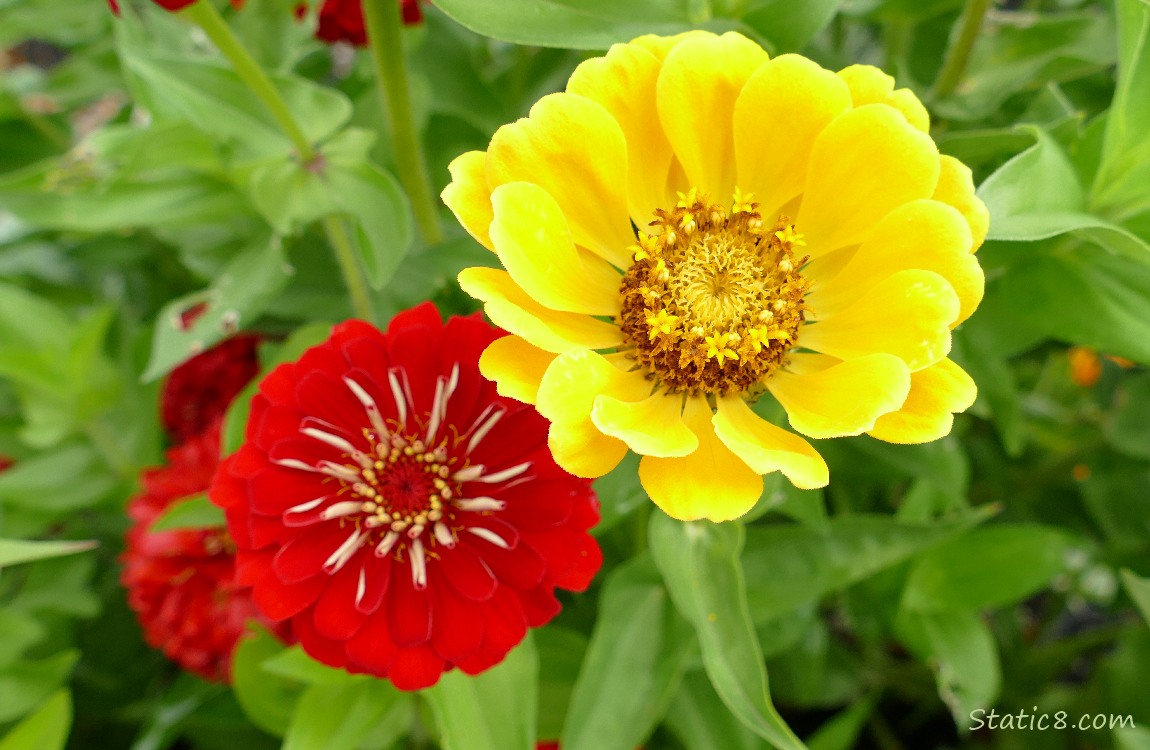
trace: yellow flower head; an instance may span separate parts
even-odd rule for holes
[[[975,397],[974,382],[948,358],[951,330],[971,314],[983,295],[983,274],[973,253],[986,236],[988,217],[965,166],[935,148],[922,103],[877,68],[856,65],[834,73],[796,54],[772,58],[742,35],[693,32],[670,38],[643,37],[580,64],[564,92],[541,98],[527,117],[497,130],[487,151],[466,153],[454,161],[444,199],[470,234],[496,254],[504,269],[469,268],[458,277],[464,290],[484,302],[489,317],[512,334],[489,346],[480,366],[505,395],[533,403],[550,422],[549,445],[558,463],[575,474],[595,478],[613,469],[629,449],[642,456],[638,475],[653,501],[674,518],[725,520],[743,515],[760,498],[763,474],[779,470],[799,488],[827,485],[828,467],[807,439],[863,434],[911,444],[940,438]],[[784,407],[793,433],[760,417],[749,404],[766,392]]]

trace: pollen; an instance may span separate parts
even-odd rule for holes
[[[622,279],[619,323],[627,344],[622,350],[652,377],[671,392],[725,394],[750,390],[786,363],[787,352],[797,345],[799,329],[804,319],[804,299],[810,284],[800,273],[808,258],[794,256],[795,248],[806,244],[789,218],[781,215],[772,225],[765,223],[752,194],[735,191],[730,209],[710,201],[707,195],[694,188],[679,195],[674,209],[657,209],[649,231],[640,231],[637,244],[630,248],[634,261]]]

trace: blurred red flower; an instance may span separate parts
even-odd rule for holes
[[[344,41],[357,46],[366,46],[367,40],[362,5],[362,0],[325,0],[320,8],[316,38],[329,43]],[[404,24],[412,25],[422,22],[422,13],[419,6],[419,0],[400,0]]]
[[[233,399],[259,371],[257,351],[259,337],[252,335],[237,335],[190,359],[172,371],[164,386],[161,397],[161,416],[164,427],[177,444],[199,434],[210,424],[223,416]]]
[[[156,4],[169,11],[178,11],[196,2],[198,0],[153,0]],[[114,14],[119,15],[120,12],[118,0],[108,0],[110,7]],[[238,10],[243,4],[244,0],[231,0],[231,5]]]
[[[360,320],[338,325],[329,340],[266,376],[253,400],[244,446],[223,465],[210,492],[213,501],[227,510],[228,526],[238,546],[238,581],[254,586],[253,600],[268,618],[290,622],[305,651],[325,664],[388,678],[401,689],[423,689],[455,666],[472,675],[497,664],[525,635],[528,627],[543,625],[561,610],[554,589],[584,590],[602,563],[600,549],[587,530],[598,521],[598,503],[588,481],[571,476],[555,464],[547,447],[547,423],[531,406],[497,395],[495,385],[480,376],[477,361],[485,346],[504,334],[475,317],[442,319],[430,302],[396,316],[384,334]]]
[[[166,465],[145,471],[142,478],[143,491],[129,502],[127,512],[134,523],[126,536],[126,548],[122,556],[121,582],[128,591],[128,604],[137,614],[148,643],[185,668],[211,681],[227,681],[232,654],[249,618],[260,618],[247,589],[238,588],[233,582],[235,567],[234,547],[223,527],[212,529],[176,529],[154,533],[149,527],[175,502],[207,490],[219,461],[220,430],[218,421],[203,432],[168,452]]]

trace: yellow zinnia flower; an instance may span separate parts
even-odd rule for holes
[[[579,65],[564,92],[541,98],[527,117],[497,130],[487,151],[466,153],[454,161],[444,199],[470,234],[496,254],[504,269],[468,268],[458,276],[463,290],[483,301],[489,318],[512,334],[493,343],[482,356],[481,369],[505,394],[533,404],[551,423],[549,444],[559,465],[583,477],[598,477],[615,467],[629,448],[642,456],[638,476],[653,501],[676,519],[740,517],[760,498],[764,473],[779,471],[802,489],[827,485],[828,467],[808,440],[760,418],[748,405],[766,391],[786,409],[792,429],[813,439],[867,433],[891,442],[922,443],[949,433],[955,412],[968,408],[975,396],[974,382],[948,358],[951,329],[970,315],[983,295],[983,274],[973,254],[986,235],[988,218],[966,167],[936,150],[922,103],[875,67],[853,66],[835,74],[798,55],[769,56],[742,35],[693,32],[672,38],[643,37]]]

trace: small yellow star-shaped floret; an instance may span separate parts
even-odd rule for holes
[[[735,188],[733,199],[732,214],[737,214],[743,212],[752,213],[755,207],[754,193],[744,193],[737,187]]]
[[[654,340],[659,334],[668,335],[672,334],[677,328],[680,317],[669,313],[664,309],[659,309],[658,311],[647,316],[646,321],[649,327],[648,335],[650,340]]]
[[[788,225],[783,229],[775,232],[775,237],[784,243],[788,243],[793,247],[802,246],[806,245],[803,234],[795,232],[793,225]]]
[[[715,336],[709,336],[705,337],[705,342],[708,348],[706,355],[708,359],[716,359],[721,367],[725,358],[735,360],[739,358],[737,352],[729,346],[730,340],[730,334],[726,333],[722,333]]]

